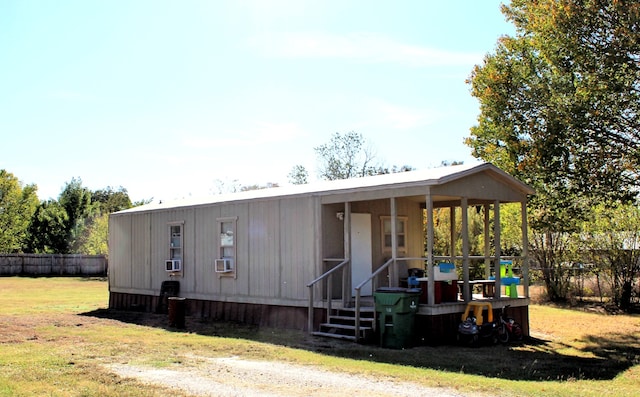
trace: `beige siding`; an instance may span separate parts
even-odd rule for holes
[[[127,216],[111,216],[109,220],[109,245],[110,249],[109,262],[109,277],[110,285],[122,288],[131,288],[132,284],[131,271],[132,273],[131,228],[132,217]]]
[[[220,206],[209,206],[205,207],[200,207],[195,209],[195,247],[194,260],[195,262],[194,269],[196,280],[194,291],[199,294],[210,294],[219,293],[220,289],[220,283],[214,265],[214,259],[218,257],[217,250],[217,242],[218,236],[216,226],[216,219],[220,217]]]
[[[322,258],[343,258],[344,254],[344,223],[336,218],[336,213],[340,211],[344,212],[344,203],[332,204],[322,206],[322,251]],[[331,267],[337,265],[337,263],[326,264]],[[329,270],[325,268],[323,271]]]
[[[251,295],[257,297],[279,297],[280,287],[280,260],[279,256],[280,234],[280,216],[279,201],[257,201],[250,206],[248,227],[248,231],[240,236],[247,236],[248,240],[249,263],[245,272],[245,276],[249,282]]]
[[[163,281],[172,279],[164,269],[164,262],[169,256],[169,223],[183,223],[183,275],[174,279],[180,282],[182,296],[206,296],[212,299],[270,302],[299,301],[306,299],[308,291],[305,284],[322,273],[315,261],[317,249],[314,244],[319,241],[326,241],[325,249],[332,254],[323,257],[341,257],[343,253],[343,222],[336,219],[335,212],[344,210],[343,205],[331,205],[323,209],[325,236],[321,239],[316,238],[314,199],[298,197],[186,208],[114,217],[112,221],[111,242],[115,245],[112,254],[114,268],[111,276],[115,288],[159,291]],[[235,277],[220,276],[214,269],[213,259],[217,257],[217,218],[237,217],[237,252]],[[408,217],[407,242],[408,256],[422,256],[422,214],[418,203],[400,198],[397,202],[398,215]],[[370,202],[357,202],[352,205],[353,212],[364,212],[372,214],[372,223],[374,268],[380,266],[386,259],[382,252],[381,243],[380,217],[390,215],[390,200],[377,200]]]
[[[139,214],[131,217],[131,245],[130,249],[132,254],[131,261],[131,271],[132,286],[145,289],[152,289],[151,280],[151,276],[150,237],[150,214]]]
[[[438,186],[432,188],[432,195],[438,195],[453,196],[492,201],[497,200],[508,202],[515,202],[523,200],[523,193],[504,183],[486,173],[480,173],[471,178],[457,180]]]
[[[169,274],[165,270],[164,263],[169,257],[169,224],[176,222],[183,222],[183,256],[182,261],[183,277],[179,278],[181,291],[186,290],[193,290],[195,277],[193,229],[194,221],[193,210],[179,209],[168,211],[159,211],[152,214],[150,236],[151,242],[150,246],[151,250],[150,256],[151,260],[151,277],[150,284],[152,289],[159,292],[163,281],[172,280]]]
[[[281,200],[280,221],[280,232],[281,236],[279,249],[280,261],[279,265],[281,297],[287,299],[304,299],[308,294],[306,284],[318,275],[315,272],[315,250],[313,245],[315,240],[314,215],[314,206],[312,200],[296,199]]]

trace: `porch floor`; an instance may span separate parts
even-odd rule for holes
[[[433,316],[445,314],[462,313],[466,310],[467,303],[459,298],[457,302],[443,302],[430,306],[424,303],[420,303],[416,314],[420,316]],[[514,298],[504,295],[499,299],[496,299],[492,297],[485,297],[481,294],[472,294],[472,301],[490,302],[494,309],[500,309],[508,305],[515,307],[529,306],[530,302],[530,299],[524,297]],[[373,296],[363,296],[361,299],[361,307],[374,307],[375,305]],[[334,301],[333,307],[339,307],[339,301]]]

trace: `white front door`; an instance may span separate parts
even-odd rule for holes
[[[372,248],[371,215],[364,213],[351,213],[351,245],[352,293],[355,297],[355,287],[372,274]],[[368,282],[361,290],[361,296],[368,296],[372,295],[372,285]]]

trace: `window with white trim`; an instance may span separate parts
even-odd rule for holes
[[[391,218],[390,216],[381,216],[381,243],[383,254],[390,254],[392,249],[392,241]],[[396,233],[398,253],[406,253],[406,226],[408,218],[398,216],[396,219]]]
[[[174,273],[182,271],[183,265],[183,249],[184,245],[183,234],[183,222],[173,222],[168,224],[168,239],[169,241],[168,258],[165,262],[165,271]]]
[[[216,220],[217,230],[217,256],[214,260],[215,271],[221,276],[235,276],[236,272],[236,264],[237,248],[236,233],[237,217],[230,217],[226,218],[219,218]]]

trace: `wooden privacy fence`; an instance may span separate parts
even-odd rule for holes
[[[108,263],[105,255],[57,254],[0,254],[0,275],[68,275],[91,276],[105,276],[107,272]]]

